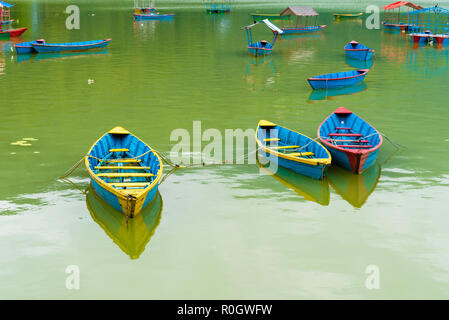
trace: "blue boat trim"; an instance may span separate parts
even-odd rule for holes
[[[314,89],[339,88],[349,86],[362,82],[369,71],[369,69],[360,69],[356,70],[326,74],[321,75],[313,77],[307,79],[310,85]]]
[[[356,41],[351,41],[344,47],[347,57],[360,60],[370,60],[374,56],[375,52],[374,50],[366,46],[361,44]]]
[[[31,43],[32,47],[39,53],[44,52],[49,52],[70,51],[77,51],[88,50],[92,49],[103,48],[109,45],[109,44],[112,39],[103,39],[101,40],[97,40],[77,42],[63,43]]]

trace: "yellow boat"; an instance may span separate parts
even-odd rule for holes
[[[345,13],[347,14],[339,13],[335,13],[333,14],[335,18],[350,18],[359,17],[363,15],[363,13]]]
[[[148,205],[155,196],[158,189],[158,185],[163,173],[163,166],[157,153],[145,143],[124,128],[120,127],[115,127],[99,138],[93,145],[85,158],[85,164],[91,179],[91,183],[97,194],[114,208],[131,218],[139,214],[144,207]]]

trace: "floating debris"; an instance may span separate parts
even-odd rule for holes
[[[15,155],[17,153],[15,152],[10,152],[11,155]]]
[[[41,151],[35,151],[32,153],[37,154],[41,153],[39,152]]]
[[[34,138],[22,138],[22,140],[27,141],[38,141],[38,139]]]
[[[11,145],[26,146],[32,146],[32,144],[27,142],[26,140],[21,140],[14,142],[10,143]]]

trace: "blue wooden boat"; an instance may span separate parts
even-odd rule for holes
[[[96,40],[79,42],[63,43],[31,43],[33,49],[40,53],[52,52],[71,51],[81,51],[102,48],[104,48],[108,46],[111,40],[112,39],[104,39],[102,40]]]
[[[287,168],[297,173],[321,180],[325,175],[327,169],[331,162],[331,155],[320,143],[302,134],[275,124],[269,121],[260,120],[256,132],[256,140],[259,147],[272,162],[276,162],[281,167]]]
[[[347,57],[354,59],[363,60],[363,61],[367,60],[371,60],[375,52],[374,50],[364,45],[363,45],[356,41],[350,41],[344,48]]]
[[[241,28],[246,31],[248,47],[247,47],[250,54],[254,56],[263,56],[272,53],[273,47],[276,40],[279,34],[283,34],[283,31],[267,19],[257,21],[253,24]],[[253,41],[252,28],[260,23],[263,23],[274,32],[274,35],[271,42],[265,40],[257,41]]]
[[[162,176],[163,166],[157,153],[145,143],[125,129],[121,127],[116,127],[106,133],[96,141],[89,151],[85,159],[85,164],[91,179],[91,183],[96,193],[103,199],[113,207],[124,214],[129,217],[133,217],[140,213],[142,209],[146,207],[155,196],[157,192],[159,182]]]
[[[357,70],[326,74],[308,78],[308,82],[313,89],[319,89],[338,88],[355,85],[363,81],[366,75],[369,71],[369,69],[361,69]]]
[[[45,43],[45,41],[44,39],[41,39],[33,41],[18,43],[14,45],[14,46],[18,55],[22,54],[26,54],[37,53],[37,51],[33,48],[32,44],[35,43]]]
[[[173,20],[175,14],[162,14],[156,13],[150,12],[152,13],[144,14],[134,14],[134,18],[136,21],[149,20]]]
[[[357,174],[359,174],[363,172],[373,165],[377,157],[378,151],[383,141],[381,134],[372,126],[367,122],[353,113],[353,112],[343,107],[339,107],[330,116],[325,119],[318,129],[318,136],[320,140],[330,152],[334,161],[340,166]]]
[[[14,20],[12,19],[7,20],[1,21],[1,25],[8,25],[12,24]]]

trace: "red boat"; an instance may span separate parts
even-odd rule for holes
[[[17,28],[19,29],[14,29],[0,30],[0,37],[10,34],[9,35],[10,38],[15,37],[17,37],[23,34],[27,29],[28,28]]]

